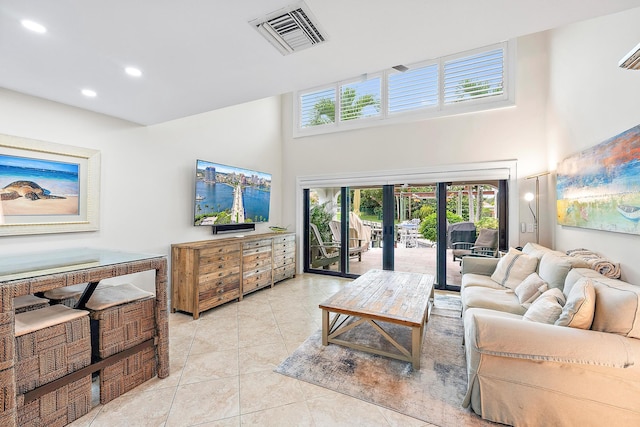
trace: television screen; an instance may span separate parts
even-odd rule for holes
[[[266,222],[269,218],[269,213],[271,182],[271,174],[224,165],[201,160],[197,160],[195,178],[195,203],[194,226],[204,226]]]

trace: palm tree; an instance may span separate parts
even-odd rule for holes
[[[496,95],[502,92],[502,86],[493,86],[487,81],[482,81],[471,79],[465,79],[460,82],[457,90],[459,101],[470,98],[478,98],[488,96]]]
[[[362,116],[365,108],[370,106],[379,112],[380,102],[373,95],[369,94],[358,96],[355,88],[345,87],[341,93],[341,102],[340,117],[341,121],[353,120]],[[335,122],[335,100],[327,98],[322,98],[315,103],[313,110],[313,116],[309,123],[312,126],[326,124]]]

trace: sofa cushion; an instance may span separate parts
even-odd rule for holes
[[[572,287],[559,319],[555,323],[556,325],[565,326],[582,329],[590,329],[593,321],[596,302],[596,298],[595,289],[591,279],[585,277],[579,281]]]
[[[474,286],[496,289],[504,289],[504,287],[493,280],[492,280],[490,276],[486,276],[481,274],[467,273],[462,276],[462,280],[461,293],[463,293],[463,290]]]
[[[556,288],[563,289],[565,280],[568,273],[572,268],[572,262],[570,261],[570,257],[551,252],[547,252],[541,258],[538,270],[540,277],[546,282],[547,282],[550,288]]]
[[[461,296],[464,310],[471,308],[482,308],[489,309],[521,315],[525,313],[526,309],[519,302],[514,292],[508,288],[494,289],[479,287],[470,287],[465,290]]]
[[[501,285],[513,289],[532,273],[535,272],[538,262],[537,258],[527,255],[516,249],[510,247],[508,254],[500,259],[493,274],[491,276],[492,279]]]
[[[538,274],[534,272],[530,274],[527,278],[514,289],[514,291],[518,299],[521,304],[526,304],[531,303],[537,299],[542,293],[548,289],[547,284],[540,278]]]
[[[545,292],[533,302],[523,315],[524,320],[550,324],[554,324],[561,314],[565,300],[563,292],[556,288],[551,288]]]
[[[545,253],[552,252],[551,249],[536,243],[529,242],[522,248],[522,252],[528,255],[541,259]]]
[[[590,278],[596,291],[596,304],[593,323],[590,329],[598,331],[613,333],[634,338],[640,338],[640,286],[636,286],[620,280],[608,278],[594,270],[587,268],[574,268],[568,274],[565,283],[565,289],[567,293],[584,277]]]

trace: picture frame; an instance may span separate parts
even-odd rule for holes
[[[101,158],[100,151],[86,148],[7,135],[0,134],[0,236],[95,231],[99,230],[100,166]]]
[[[640,234],[640,124],[631,128],[600,143],[567,158],[558,164],[556,189],[557,197],[556,205],[557,213],[557,223],[562,226],[576,227],[630,234]]]

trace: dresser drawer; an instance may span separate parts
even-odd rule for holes
[[[218,279],[226,278],[231,276],[234,277],[239,278],[240,268],[239,264],[234,266],[216,270],[209,273],[201,274],[199,277],[198,283],[203,283],[217,280]]]
[[[290,278],[295,276],[295,266],[294,264],[282,267],[274,268],[273,273],[273,279],[274,283],[283,280],[287,278]]]
[[[222,294],[212,294],[205,297],[203,299],[202,295],[200,299],[199,310],[204,311],[230,301],[240,298],[240,289],[236,289]]]
[[[199,295],[200,299],[205,299],[231,292],[235,290],[239,290],[239,284],[236,277],[235,282],[225,281],[220,282],[222,283],[217,284],[213,282],[209,283],[209,286],[204,286],[199,289]]]
[[[291,264],[295,264],[295,256],[294,252],[289,254],[278,255],[274,255],[273,260],[273,266],[276,267],[281,267],[285,265]]]
[[[289,235],[275,236],[274,235],[273,240],[274,244],[284,243],[291,242],[295,243],[295,235],[293,234],[287,234]]]
[[[243,259],[243,272],[247,272],[258,269],[270,268],[272,263],[271,254],[267,256],[261,257],[256,257],[254,256]]]
[[[250,275],[245,277],[243,281],[243,294],[268,286],[272,284],[272,269],[268,269],[262,271],[258,273],[254,273]]]
[[[246,242],[243,243],[243,251],[246,253],[247,250],[254,248],[262,248],[266,247],[271,248],[272,244],[272,240],[270,239],[263,239],[259,240],[254,240]]]
[[[221,270],[225,270],[231,268],[239,266],[240,262],[239,253],[235,252],[236,253],[219,254],[214,256],[202,257],[200,258],[199,269],[200,274],[206,274]]]
[[[239,284],[240,280],[239,271],[237,271],[227,275],[220,277],[208,277],[208,280],[202,280],[199,282],[198,289],[200,293],[216,288],[223,287],[229,290],[233,288],[239,288]]]
[[[217,255],[222,255],[226,254],[240,251],[240,243],[234,244],[228,244],[210,247],[200,249],[200,259],[211,257],[215,257]]]

